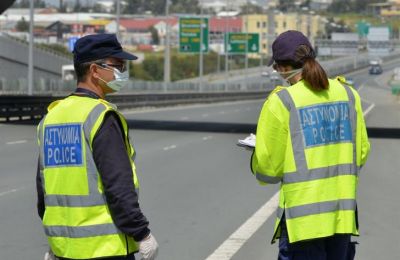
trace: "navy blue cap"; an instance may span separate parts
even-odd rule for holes
[[[268,64],[270,67],[274,62],[285,61],[289,61],[302,62],[297,59],[295,54],[298,47],[302,45],[308,46],[311,50],[310,57],[315,58],[315,53],[309,41],[306,36],[302,33],[298,31],[293,30],[289,30],[279,35],[275,40],[272,45],[272,51],[273,55],[271,59]]]
[[[74,56],[74,64],[79,64],[83,63],[97,60],[111,57],[118,58],[126,60],[135,60],[138,58],[136,56],[124,51],[123,50],[121,44],[119,43],[115,34],[94,34],[92,35],[88,35],[81,38],[75,44],[73,52]]]

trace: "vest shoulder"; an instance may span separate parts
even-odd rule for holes
[[[272,90],[270,94],[271,95],[276,94],[285,89],[287,89],[287,87],[281,86],[276,86],[275,89]]]
[[[340,83],[341,85],[345,85],[349,87],[354,88],[353,84],[349,83],[344,76],[337,76],[336,78],[332,80],[333,79],[329,80],[334,83]]]

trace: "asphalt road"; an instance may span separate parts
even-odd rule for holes
[[[138,154],[136,163],[141,184],[140,200],[142,209],[150,221],[150,226],[160,245],[160,260],[204,260],[276,193],[278,186],[260,187],[249,171],[249,152],[236,146],[237,139],[244,136],[239,134],[220,134],[212,133],[132,130],[131,135]],[[35,207],[36,196],[34,183],[36,168],[37,152],[35,136],[35,127],[31,125],[0,125],[0,259],[10,260],[19,259],[41,259],[47,247],[46,242]],[[388,259],[397,259],[400,254],[398,238],[400,207],[397,199],[398,191],[400,161],[398,157],[400,150],[400,140],[386,140],[376,139],[372,141],[372,152],[369,160],[361,173],[359,191],[359,198],[361,237],[357,238],[360,244],[358,248],[357,259],[365,260]],[[245,101],[231,103],[200,105],[154,110],[124,111],[128,119],[139,119],[195,121],[242,123],[256,123],[262,101]],[[365,109],[373,107],[367,117],[367,126],[375,126],[400,127],[400,105],[384,83],[389,75],[371,76],[362,71],[352,75],[356,85],[360,87],[360,94],[365,100],[364,105]],[[277,245],[269,245],[273,227],[273,218],[268,218],[231,259],[276,259]],[[385,72],[394,67],[396,63],[384,67]]]

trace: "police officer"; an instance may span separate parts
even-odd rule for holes
[[[157,256],[158,245],[149,228],[149,223],[139,207],[138,198],[139,185],[134,164],[135,151],[129,140],[129,131],[126,120],[114,105],[104,100],[105,95],[116,92],[127,83],[129,77],[124,61],[137,59],[137,57],[124,51],[114,34],[86,35],[77,41],[74,50],[74,63],[78,86],[73,94],[64,99],[53,102],[48,109],[48,114],[43,118],[38,127],[38,136],[40,151],[37,179],[38,209],[50,247],[56,256],[61,259],[135,259],[134,254],[139,251],[144,259],[153,259]]]
[[[251,161],[252,171],[261,185],[280,183],[280,196],[275,228],[272,243],[279,237],[279,260],[345,260],[354,258],[355,251],[354,244],[350,241],[351,235],[359,236],[358,228],[356,195],[358,176],[361,167],[365,164],[370,148],[363,116],[360,97],[356,91],[341,79],[328,79],[325,71],[315,59],[316,55],[309,41],[300,31],[287,31],[278,36],[272,45],[273,57],[269,64],[292,86],[287,88],[279,87],[264,103],[257,126],[256,144]]]

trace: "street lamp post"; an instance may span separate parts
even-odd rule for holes
[[[33,44],[34,39],[33,35],[34,25],[34,0],[30,0],[30,17],[29,36],[29,46],[28,65],[28,95],[33,95],[33,70],[34,66],[33,65]]]
[[[246,12],[245,29],[245,34],[246,38],[245,43],[245,83],[247,89],[248,83],[248,77],[247,73],[248,69],[248,32],[249,14],[249,1],[247,0],[246,3]]]
[[[199,90],[202,91],[203,87],[203,43],[204,39],[203,30],[203,25],[204,21],[203,16],[203,7],[201,4],[200,11],[200,15],[201,19],[200,26],[200,46],[199,65]]]
[[[121,41],[120,36],[120,0],[117,0],[116,5],[116,34],[119,41]]]
[[[170,34],[169,15],[169,10],[170,0],[166,0],[165,14],[166,18],[166,26],[165,39],[164,64],[164,92],[166,92],[168,83],[171,81],[170,78]]]
[[[228,44],[228,40],[229,22],[228,12],[229,10],[229,0],[227,0],[226,2],[226,6],[225,25],[224,42],[225,60],[225,88],[226,92],[228,89],[228,85],[229,67],[229,63]]]

